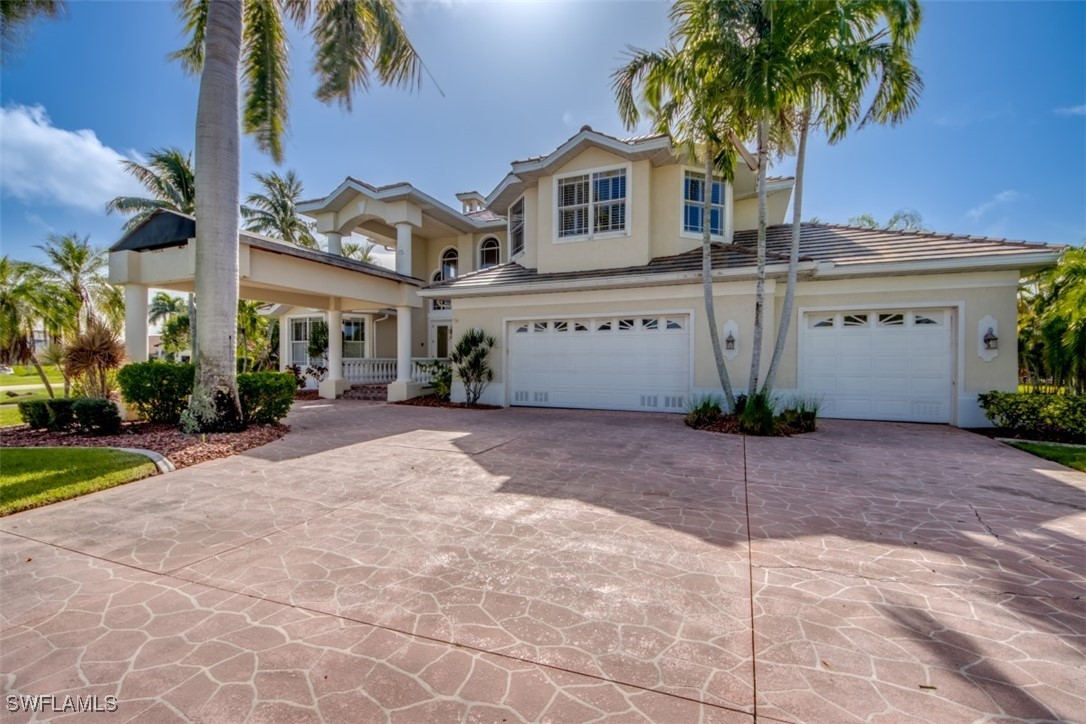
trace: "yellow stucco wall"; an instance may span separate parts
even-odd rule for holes
[[[735,231],[756,229],[758,225],[758,203],[757,198],[746,198],[733,201],[733,222]],[[776,225],[785,223],[790,208],[791,194],[790,188],[769,193],[767,197],[767,217],[769,225]]]

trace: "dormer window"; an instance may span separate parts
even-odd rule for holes
[[[627,169],[623,167],[595,171],[559,177],[556,182],[557,237],[562,240],[584,239],[597,235],[607,235],[615,233],[625,233],[627,229]]]
[[[705,191],[705,174],[686,170],[684,179],[683,194],[684,203],[683,214],[683,231],[687,233],[704,234],[703,224]],[[724,180],[714,176],[711,190],[710,233],[714,236],[724,236],[725,199],[724,188]]]
[[[525,247],[525,224],[524,199],[522,196],[510,207],[508,221],[509,228],[510,258],[514,257],[523,252]]]
[[[480,246],[479,253],[479,261],[478,270],[484,270],[500,264],[500,242],[495,238],[492,237],[484,240]]]

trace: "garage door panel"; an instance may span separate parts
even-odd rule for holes
[[[518,334],[514,331],[525,323],[513,323],[509,353],[511,400],[515,405],[680,412],[689,391],[690,348],[689,321],[686,315],[643,317],[617,314],[593,320],[543,320],[526,324],[531,332]]]
[[[822,397],[822,415],[826,417],[931,422],[949,422],[951,409],[952,370],[953,352],[949,310],[902,311],[890,317],[884,312],[872,310],[846,313],[815,312],[808,315],[802,328],[803,342],[800,364],[801,391]],[[862,319],[877,321],[877,326],[855,324]],[[832,320],[832,326],[812,327],[815,322],[825,323]],[[897,323],[883,323],[887,318]]]

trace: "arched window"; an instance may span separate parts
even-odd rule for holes
[[[495,238],[491,237],[483,241],[480,246],[479,257],[479,269],[483,270],[500,264],[500,242]]]
[[[453,248],[449,248],[442,252],[440,262],[440,272],[442,276],[442,280],[449,280],[457,277],[458,273],[458,251]]]
[[[447,299],[431,299],[431,309],[436,310],[444,310],[451,309],[451,302]],[[440,282],[445,279],[441,270],[437,270],[432,276],[432,283]]]

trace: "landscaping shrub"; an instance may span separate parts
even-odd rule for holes
[[[44,429],[48,426],[49,420],[49,410],[47,404],[48,400],[36,400],[34,401],[22,401],[17,403],[21,419],[32,429]]]
[[[488,359],[489,352],[496,344],[496,339],[480,329],[472,329],[465,332],[450,353],[450,359],[458,376],[464,384],[467,405],[475,405],[485,389],[493,379],[494,375]]]
[[[69,398],[56,398],[45,401],[49,413],[46,425],[46,429],[53,432],[58,432],[67,430],[73,427],[75,421],[73,408],[74,400]]]
[[[245,424],[270,424],[278,422],[287,415],[293,402],[296,388],[295,376],[289,372],[254,372],[237,375],[237,384]]]
[[[429,385],[433,390],[435,395],[442,400],[448,401],[451,394],[452,379],[453,373],[452,368],[448,363],[439,360],[421,365],[422,369],[431,375],[431,380]]]
[[[775,400],[768,392],[759,392],[746,399],[741,411],[737,413],[740,432],[744,434],[762,436],[771,436],[776,432]]]
[[[1027,393],[1011,393],[994,391],[978,395],[978,401],[990,421],[998,427],[1007,429],[1017,436],[1041,440],[1086,443],[1086,395],[1074,395]]]
[[[778,416],[778,421],[786,434],[814,432],[817,428],[817,416],[821,406],[821,399],[796,396]]]
[[[709,394],[707,395],[694,395],[688,402],[686,408],[685,424],[696,429],[704,428],[719,421],[722,417],[721,398],[717,395]]]
[[[75,400],[72,407],[76,424],[82,432],[98,435],[118,434],[121,429],[121,420],[116,405],[110,400],[99,398],[81,398]]]
[[[153,361],[128,364],[118,372],[118,380],[124,400],[136,407],[141,417],[153,423],[177,424],[192,392],[195,378],[195,366],[191,364],[182,364]]]

